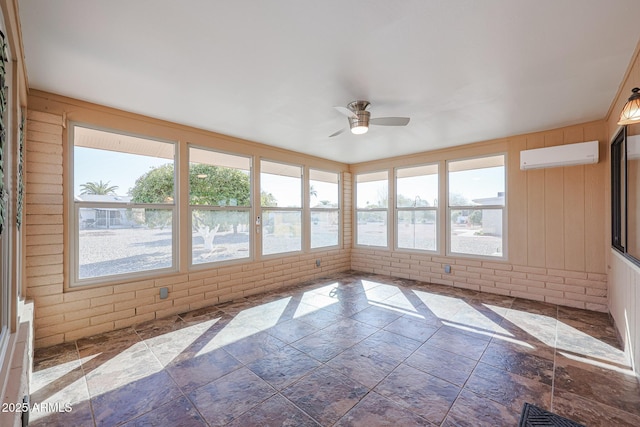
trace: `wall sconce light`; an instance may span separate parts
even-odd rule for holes
[[[620,125],[627,125],[634,124],[640,122],[640,88],[632,88],[632,94],[623,108],[620,115],[620,119],[617,124]]]

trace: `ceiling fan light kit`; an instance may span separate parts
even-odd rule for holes
[[[368,131],[370,115],[369,111],[356,111],[356,117],[349,117],[350,130],[354,134],[363,134]]]
[[[620,125],[629,125],[634,124],[640,122],[640,88],[632,88],[632,94],[623,108],[620,115],[620,119],[617,124]]]
[[[369,125],[396,126],[406,126],[410,119],[406,117],[390,117],[370,118],[370,112],[366,110],[370,104],[368,101],[355,101],[348,104],[346,108],[339,106],[333,107],[338,111],[348,117],[349,123],[349,128],[352,134],[359,135],[364,134],[368,132]],[[334,137],[344,132],[348,128],[344,128],[332,134],[328,137]]]

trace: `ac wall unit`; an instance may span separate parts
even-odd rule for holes
[[[598,141],[591,141],[589,142],[578,143],[527,150],[520,151],[520,166],[521,170],[527,170],[545,168],[590,164],[595,164],[599,161]]]

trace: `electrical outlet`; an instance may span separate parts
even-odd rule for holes
[[[447,265],[444,266],[444,271],[446,274],[450,274],[451,272],[451,266],[447,264]]]
[[[320,267],[321,265],[321,261],[320,259],[316,259],[316,267]]]
[[[162,288],[160,288],[160,299],[166,299],[168,296],[168,288],[166,287]]]

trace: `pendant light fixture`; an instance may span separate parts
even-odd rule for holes
[[[640,122],[640,88],[632,88],[632,94],[623,108],[620,115],[620,119],[617,124],[620,125],[629,125],[634,124]]]

